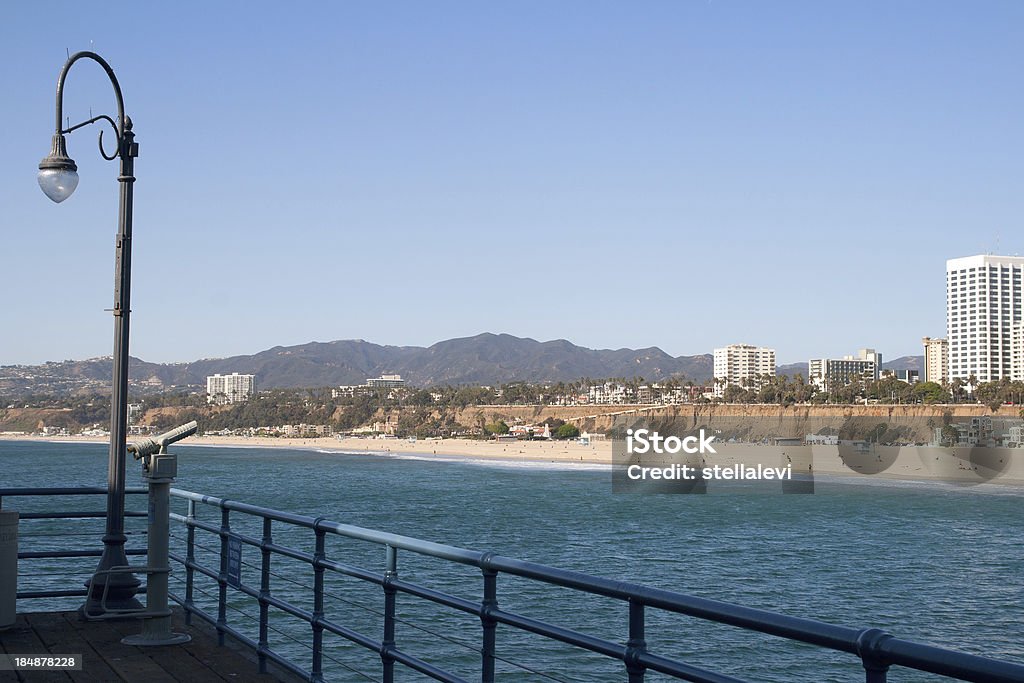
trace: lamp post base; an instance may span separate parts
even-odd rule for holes
[[[84,620],[101,618],[106,619],[117,619],[120,613],[125,618],[132,618],[131,612],[139,612],[145,608],[135,597],[142,582],[129,571],[129,564],[124,550],[125,538],[124,534],[114,534],[103,537],[104,551],[94,575],[84,583],[89,592],[86,602],[78,609],[79,617]]]

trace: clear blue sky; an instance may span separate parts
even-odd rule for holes
[[[0,365],[110,355],[113,252],[117,205],[116,165],[98,157],[95,127],[68,136],[82,181],[73,198],[54,206],[38,189],[34,175],[52,136],[55,82],[67,52],[93,48],[113,64],[142,148],[136,171],[132,355],[164,363],[255,352],[271,346],[351,338],[413,346],[490,330],[599,348],[659,346],[674,355],[703,353],[736,341],[773,346],[784,363],[874,346],[889,358],[920,352],[920,337],[944,335],[944,260],[959,255],[1020,252],[1024,203],[1024,2],[550,2],[258,3],[15,3],[5,9],[0,27],[4,125],[0,173],[4,315]],[[80,62],[69,75],[64,111],[74,122],[114,110],[111,89],[98,66]]]

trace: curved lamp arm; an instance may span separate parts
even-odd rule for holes
[[[63,92],[66,77],[72,65],[80,59],[85,58],[93,60],[102,66],[109,78],[114,89],[118,108],[118,122],[117,129],[119,138],[123,135],[125,118],[122,92],[118,81],[111,67],[102,57],[91,51],[80,51],[71,56],[67,61],[61,71],[58,80],[56,94],[56,119],[55,132],[59,134],[69,132],[73,129],[62,130],[63,108]]]
[[[38,182],[44,193],[55,202],[62,202],[74,192],[78,183],[77,165],[67,154],[65,135],[83,126],[102,120],[111,123],[117,137],[117,152],[109,156],[103,148],[103,132],[99,137],[100,154],[108,161],[121,156],[123,162],[130,157],[137,155],[137,145],[132,144],[131,119],[125,116],[122,93],[119,83],[110,66],[102,57],[90,51],[80,51],[69,57],[59,74],[56,93],[56,121],[50,154],[39,163]],[[113,87],[117,101],[118,117],[116,122],[107,116],[101,115],[67,128],[62,128],[64,83],[72,64],[83,58],[93,60],[104,69]]]

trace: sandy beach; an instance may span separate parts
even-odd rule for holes
[[[328,450],[337,452],[398,453],[544,462],[610,464],[612,460],[612,441],[599,441],[587,447],[575,441],[530,441],[502,442],[460,439],[430,439],[411,441],[404,439],[339,438],[333,437],[309,438],[232,437],[234,436],[192,436],[179,443],[183,445],[259,448],[282,448]],[[95,443],[108,443],[107,439],[99,437],[64,436],[56,437],[0,434],[0,440],[22,440]]]

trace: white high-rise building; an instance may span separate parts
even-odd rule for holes
[[[226,404],[246,401],[254,394],[256,389],[255,376],[233,373],[229,375],[216,374],[207,378],[207,399],[209,403]]]
[[[948,260],[946,264],[947,292],[947,336],[949,343],[949,380],[966,380],[973,375],[979,382],[989,382],[1012,376],[1012,334],[1014,325],[1022,322],[1021,279],[1024,268],[1024,257],[979,255]]]
[[[721,348],[716,348],[713,353],[714,363],[714,379],[723,381],[716,381],[714,387],[715,396],[722,396],[726,387],[732,385],[748,388],[759,389],[763,376],[776,376],[776,358],[774,349],[742,344],[734,344]]]
[[[1011,328],[1011,366],[1010,379],[1013,381],[1024,381],[1024,322],[1015,323]]]
[[[947,339],[939,338],[924,337],[922,341],[924,348],[924,381],[944,384],[948,379],[949,357],[949,344]]]

